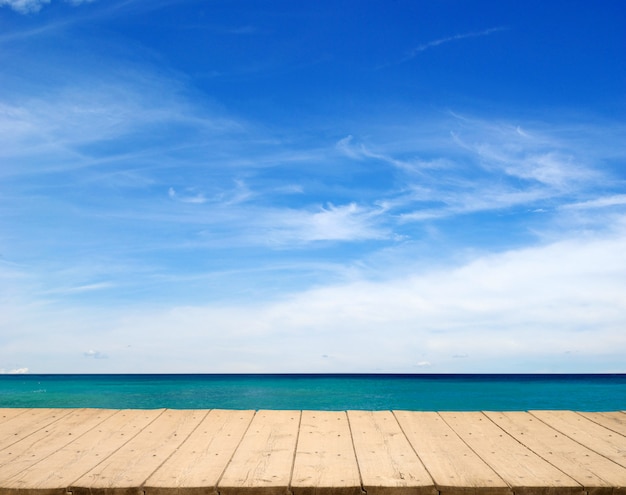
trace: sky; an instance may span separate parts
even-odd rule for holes
[[[34,373],[587,373],[626,372],[626,4],[621,0],[315,0],[0,0],[0,373]]]

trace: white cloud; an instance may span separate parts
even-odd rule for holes
[[[188,194],[183,196],[179,195],[173,187],[170,187],[168,191],[168,195],[171,199],[179,201],[184,203],[197,204],[204,204],[207,200],[204,195],[200,193],[196,194]]]
[[[10,7],[14,10],[18,12],[23,14],[34,13],[38,12],[44,5],[49,4],[51,0],[0,0],[0,6],[6,5]]]
[[[514,207],[525,207],[530,211],[536,211],[547,205],[550,211],[580,195],[587,196],[589,191],[608,189],[613,183],[611,175],[602,165],[602,150],[594,149],[596,156],[590,155],[588,146],[581,142],[582,131],[572,134],[571,130],[533,128],[527,124],[522,131],[520,126],[499,122],[488,122],[454,115],[448,126],[455,128],[446,147],[432,147],[420,141],[420,148],[407,157],[407,144],[404,151],[385,150],[385,145],[372,146],[356,143],[352,134],[336,142],[336,149],[350,159],[361,161],[373,160],[391,165],[395,170],[395,181],[405,186],[389,192],[379,201],[402,222],[430,220],[478,212],[492,212]]]
[[[478,257],[462,266],[416,272],[407,262],[402,276],[378,281],[356,279],[350,283],[323,286],[269,299],[257,298],[235,304],[107,309],[106,314],[91,310],[90,321],[72,311],[53,311],[49,307],[29,308],[30,327],[37,327],[36,315],[50,328],[63,328],[70,344],[60,345],[54,334],[9,333],[4,351],[13,360],[38,360],[38,372],[89,371],[70,357],[86,340],[104,344],[81,353],[90,358],[102,358],[115,350],[115,358],[98,361],[102,372],[236,372],[385,371],[410,372],[420,363],[435,372],[533,372],[546,371],[579,372],[626,371],[622,360],[626,350],[626,258],[626,232],[616,232],[611,236],[568,239],[546,245]],[[87,336],[83,331],[86,326],[92,328]]]
[[[464,39],[478,37],[487,36],[496,32],[507,30],[503,27],[497,27],[475,32],[464,33],[431,41],[418,46],[412,50],[408,58],[412,58],[420,52],[424,51],[430,48],[436,47],[441,45],[447,43]]]
[[[413,59],[422,52],[439,46],[445,44],[466,39],[488,36],[494,33],[507,30],[509,28],[503,27],[495,27],[479,31],[457,34],[452,36],[444,37],[421,44],[410,50],[406,56],[397,63],[404,63]]]
[[[37,171],[53,170],[58,171],[98,165],[102,159],[107,163],[163,159],[164,149],[174,152],[182,149],[207,146],[213,141],[233,133],[240,134],[242,127],[232,119],[214,114],[199,101],[192,103],[189,99],[179,96],[182,91],[179,82],[149,71],[128,67],[123,74],[104,74],[100,77],[94,74],[73,75],[77,79],[73,84],[47,88],[45,96],[15,97],[0,103],[0,156],[15,162],[22,159],[37,163]],[[2,174],[32,173],[32,169],[16,166],[1,170]],[[100,152],[102,144],[106,144],[107,153]]]
[[[89,358],[98,359],[107,359],[108,357],[107,355],[99,351],[91,349],[83,353],[84,356]]]
[[[64,287],[53,289],[46,291],[46,294],[64,294],[68,295],[73,294],[78,294],[97,291],[113,288],[115,284],[108,282],[99,282],[97,283],[85,284],[72,287]]]
[[[626,194],[617,194],[586,201],[568,204],[564,205],[563,208],[568,209],[580,210],[593,209],[608,208],[616,206],[622,206],[626,205]]]
[[[345,205],[337,205],[330,204],[315,211],[301,210],[287,210],[268,212],[261,218],[256,219],[266,232],[264,236],[270,243],[279,245],[287,243],[305,243],[319,241],[356,241],[368,239],[379,239],[391,235],[385,229],[378,225],[377,220],[384,210],[380,207],[370,208],[362,207],[353,202]]]
[[[20,368],[8,370],[0,369],[0,374],[28,374],[29,372],[29,368],[23,367],[24,368]]]
[[[423,169],[440,169],[448,166],[448,161],[442,158],[430,161],[415,159],[410,161],[397,159],[387,154],[372,151],[363,144],[354,145],[354,136],[350,135],[337,142],[335,146],[341,153],[350,158],[359,160],[364,159],[375,159],[407,172],[417,172]]]
[[[0,0],[0,7],[5,5],[22,14],[26,14],[39,12],[42,8],[44,6],[51,3],[51,0]],[[76,6],[86,3],[91,3],[96,0],[65,0],[66,3]]]

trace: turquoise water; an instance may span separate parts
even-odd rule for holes
[[[107,408],[158,408],[295,409],[342,410],[353,409],[376,410],[402,409],[407,410],[453,410],[458,411],[491,410],[568,409],[587,411],[626,410],[626,374],[594,375],[297,375],[0,375],[0,407],[84,407]]]

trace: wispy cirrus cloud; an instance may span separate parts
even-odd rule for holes
[[[389,154],[373,151],[362,143],[356,144],[353,136],[349,135],[336,142],[336,149],[349,158],[358,159],[375,159],[407,172],[418,172],[424,169],[439,169],[446,166],[448,159],[442,158],[429,161],[416,158],[409,160],[396,158]]]
[[[610,195],[588,200],[569,204],[565,204],[562,208],[567,209],[577,210],[598,209],[616,207],[626,206],[626,194],[617,194],[613,195]]]
[[[442,45],[468,39],[487,36],[500,32],[508,30],[510,28],[503,26],[499,26],[478,31],[466,32],[429,41],[416,46],[407,52],[402,58],[395,62],[384,64],[378,67],[379,69],[393,65],[403,64],[417,57],[419,54]]]
[[[611,190],[615,184],[610,171],[603,166],[603,160],[615,157],[611,146],[606,150],[596,147],[595,155],[590,155],[584,140],[599,132],[592,124],[586,129],[564,125],[563,129],[548,129],[528,123],[523,125],[494,121],[482,121],[452,114],[448,123],[448,147],[439,144],[432,147],[425,143],[410,153],[400,150],[386,151],[386,145],[379,143],[372,145],[359,142],[351,135],[336,142],[336,149],[349,159],[361,162],[375,161],[391,166],[398,186],[379,201],[402,222],[431,220],[482,212],[490,212],[515,208],[525,208],[529,211],[552,211],[560,205],[575,203],[598,190],[608,191],[607,198],[598,202],[620,203],[620,196],[612,196]],[[611,128],[611,134],[620,133],[615,128]]]
[[[63,295],[75,295],[97,291],[110,289],[116,286],[110,282],[97,282],[93,283],[70,287],[59,288],[48,291],[48,294]]]
[[[414,57],[419,53],[444,44],[465,39],[486,36],[490,35],[496,32],[507,30],[509,28],[503,27],[495,27],[479,31],[464,33],[438,39],[419,45],[413,49],[411,51],[407,56],[407,60]]]

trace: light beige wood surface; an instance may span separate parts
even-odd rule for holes
[[[391,411],[348,411],[348,415],[353,441],[364,489],[370,495],[389,495],[393,494],[402,495],[436,495],[437,491],[434,486],[434,482],[406,438]]]
[[[580,412],[579,414],[600,425],[626,436],[626,414],[622,412],[604,412],[596,413]]]
[[[91,495],[100,493],[108,495],[132,493],[141,493],[140,488],[148,478],[180,445],[198,425],[209,411],[165,410],[153,421],[121,448],[85,474],[70,486],[70,491],[75,495]]]
[[[301,411],[257,411],[252,421],[218,484],[219,493],[226,495],[243,493],[249,491],[266,494],[284,494],[288,492],[290,478],[298,434]]]
[[[480,488],[481,492],[502,495],[510,495],[512,492],[506,482],[474,452],[459,437],[443,420],[439,414],[434,412],[419,412],[395,411],[395,415],[404,433],[435,482],[436,487],[442,495],[451,495],[471,493]]]
[[[361,493],[361,481],[346,412],[314,411],[303,411],[291,485],[292,490],[295,495],[304,494],[323,494],[328,493],[349,495]]]
[[[31,410],[27,408],[15,408],[13,409],[1,409],[0,412],[0,423],[11,419],[21,414],[23,414]]]
[[[502,413],[486,412],[487,417],[518,442],[524,445],[545,460],[578,482],[589,495],[609,495],[614,492],[615,487],[626,487],[626,469],[553,429],[545,423],[526,413],[514,412],[506,412]]]
[[[162,410],[150,410],[148,411],[111,411],[112,415],[80,437],[30,467],[7,479],[5,487],[13,491],[30,490],[34,493],[49,495],[53,494],[63,495],[67,493],[67,488],[76,482],[83,475],[94,468],[127,443],[159,416]]]
[[[0,424],[0,451],[43,428],[53,423],[62,417],[69,414],[73,411],[69,409],[31,409],[26,412],[8,419]]]
[[[586,417],[572,411],[531,411],[531,414],[540,419],[550,426],[573,439],[626,468],[626,437],[602,426]]]
[[[77,409],[27,436],[21,440],[0,451],[0,479],[8,479],[44,459],[56,451],[61,449],[112,415],[114,411],[106,411],[94,409]]]
[[[220,478],[247,430],[254,415],[254,411],[239,411],[211,410],[189,438],[148,479],[144,486],[144,494],[149,495],[166,495],[179,493],[183,490],[199,490],[217,492],[217,484]]]
[[[365,411],[331,412],[309,411],[227,411],[56,409],[0,410],[0,478],[0,495],[201,495],[282,494],[305,495],[345,494],[394,495],[490,495],[543,494],[626,495],[626,435],[622,435],[623,413],[579,413],[568,411],[461,413]]]
[[[512,487],[515,494],[527,493],[532,494],[544,493],[549,494],[559,494],[584,495],[584,491],[581,485],[558,469],[518,442],[480,412],[468,412],[462,413],[442,412],[441,415],[444,420],[460,437],[466,444],[488,464]]]

